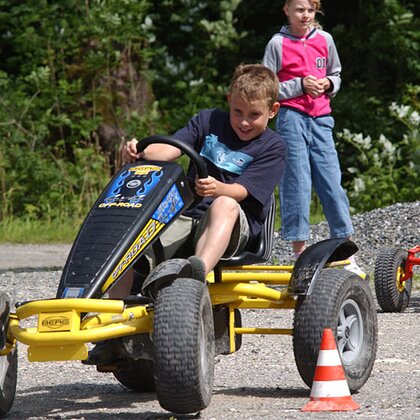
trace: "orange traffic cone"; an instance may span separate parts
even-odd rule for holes
[[[327,328],[323,332],[322,340],[310,396],[310,401],[300,410],[305,411],[351,411],[359,409],[360,405],[353,401],[346,379],[340,356],[337,349],[335,339],[331,329]]]

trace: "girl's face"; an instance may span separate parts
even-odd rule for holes
[[[316,10],[311,0],[292,0],[285,5],[283,10],[288,18],[290,26],[290,30],[293,35],[300,36],[305,36],[309,29],[313,24],[315,19]]]

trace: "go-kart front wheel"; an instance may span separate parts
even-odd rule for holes
[[[8,354],[0,357],[0,417],[2,417],[9,412],[13,404],[16,391],[18,354],[16,345]],[[7,294],[0,292],[0,323],[1,347],[5,348],[6,343],[7,327],[10,310],[10,303]]]
[[[157,397],[161,406],[170,412],[186,414],[196,412],[205,409],[210,403],[213,388],[215,345],[212,307],[209,292],[206,284],[197,280],[188,278],[178,278],[168,285],[162,287],[158,292],[155,304],[153,341],[154,349],[154,362]]]
[[[377,300],[379,305],[384,312],[403,312],[409,304],[412,284],[412,279],[410,278],[403,282],[400,281],[403,277],[405,273],[405,267],[407,256],[407,252],[399,248],[387,249],[380,252],[377,257],[375,262],[374,281]]]
[[[299,297],[295,311],[293,345],[296,364],[303,381],[310,387],[312,386],[322,336],[324,328],[331,328],[336,338],[338,351],[340,355],[350,391],[355,392],[363,386],[369,377],[375,361],[377,346],[377,318],[374,300],[368,283],[355,274],[342,269],[340,270],[328,269],[322,271],[310,295]]]
[[[18,354],[16,346],[8,355],[4,356],[0,356],[0,417],[2,417],[7,413],[8,413],[12,406],[14,401],[16,391],[17,375],[17,356]]]

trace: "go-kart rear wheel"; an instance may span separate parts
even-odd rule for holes
[[[157,397],[161,406],[170,412],[186,414],[196,412],[205,409],[210,403],[213,387],[215,345],[212,307],[209,292],[206,284],[197,280],[188,278],[180,278],[159,289],[155,305],[153,341],[154,347],[154,362]]]
[[[409,304],[411,294],[412,282],[411,277],[402,283],[399,281],[405,275],[405,267],[407,255],[407,251],[399,248],[387,249],[380,252],[377,257],[375,263],[374,280],[376,296],[379,305],[384,312],[403,312]]]
[[[299,297],[295,311],[293,343],[295,359],[298,370],[304,382],[310,387],[312,386],[323,330],[327,328],[331,328],[336,338],[338,351],[340,355],[350,391],[355,392],[363,386],[369,377],[375,361],[377,346],[377,318],[374,300],[368,283],[355,274],[344,270],[327,269],[322,272],[316,282],[311,295]]]
[[[124,363],[124,367],[113,373],[116,379],[124,386],[132,390],[139,392],[155,392],[154,371],[152,360],[144,359],[140,359],[136,360],[127,358]]]

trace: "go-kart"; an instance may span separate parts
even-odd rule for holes
[[[420,256],[416,257],[416,254],[420,254],[420,244],[407,251],[399,247],[382,249],[377,256],[375,261],[374,280],[375,290],[378,303],[381,308],[384,312],[403,312],[409,304],[412,286],[414,266],[420,265]]]
[[[357,245],[346,239],[329,239],[309,246],[293,265],[268,265],[273,245],[275,210],[274,200],[260,236],[237,255],[218,264],[210,275],[201,279],[188,255],[180,255],[166,260],[160,237],[176,218],[198,200],[181,165],[175,162],[140,161],[127,164],[115,175],[93,206],[86,218],[71,249],[60,280],[56,298],[18,303],[15,312],[11,312],[6,294],[1,294],[0,412],[2,416],[10,410],[15,395],[17,371],[17,342],[28,345],[28,359],[32,362],[76,360],[86,361],[91,344],[105,341],[112,344],[117,356],[115,361],[96,365],[97,371],[112,372],[117,380],[127,388],[141,392],[155,392],[161,406],[172,413],[193,413],[204,409],[210,404],[213,387],[215,355],[233,353],[241,348],[243,334],[283,334],[292,336],[295,361],[299,372],[306,385],[312,385],[323,329],[333,329],[351,393],[360,389],[369,377],[375,360],[377,345],[377,321],[374,300],[367,281],[343,268],[341,262],[357,251]],[[241,312],[248,309],[259,310],[294,310],[293,328],[259,328],[242,324]],[[152,136],[138,142],[139,152],[154,142],[177,146],[189,159],[199,177],[207,177],[207,169],[202,159],[195,150],[171,137]],[[132,268],[135,280],[130,295],[123,299],[110,299],[111,291]],[[146,270],[146,253],[152,253],[158,265],[150,271]],[[31,320],[37,324],[33,327],[23,327]]]

